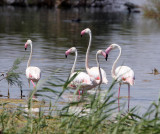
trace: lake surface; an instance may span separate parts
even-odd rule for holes
[[[76,70],[85,70],[85,55],[88,45],[89,35],[84,35],[81,39],[80,35],[80,31],[88,27],[92,30],[92,44],[89,57],[90,59],[89,63],[90,67],[96,66],[95,55],[97,50],[101,49],[105,50],[110,44],[115,43],[119,44],[122,48],[122,55],[117,65],[125,65],[129,66],[134,70],[136,79],[135,85],[131,87],[131,96],[130,107],[139,106],[144,110],[154,101],[158,100],[160,89],[160,75],[156,75],[150,74],[154,68],[160,69],[160,27],[160,23],[143,17],[143,13],[128,14],[126,10],[119,12],[109,12],[97,9],[83,9],[61,10],[57,9],[17,8],[10,7],[8,8],[0,7],[0,58],[0,72],[4,72],[11,68],[14,61],[18,58],[25,56],[25,60],[20,65],[19,71],[23,73],[22,76],[24,94],[27,98],[28,93],[33,89],[33,85],[29,89],[28,82],[25,76],[25,71],[30,51],[30,46],[25,52],[24,45],[29,38],[33,41],[33,53],[31,65],[38,66],[42,72],[41,83],[44,83],[50,76],[54,76],[56,82],[56,78],[66,80],[70,72],[74,59],[74,55],[69,55],[67,59],[66,59],[64,54],[66,50],[73,46],[75,46],[78,50],[78,59],[76,67]],[[112,65],[119,52],[117,48],[110,53],[107,63],[103,57],[100,60],[101,66],[106,72],[109,83],[101,86],[102,90],[104,91],[108,89],[112,82],[111,71]],[[12,86],[10,89],[10,98],[20,98],[20,92],[18,86]],[[4,80],[0,82],[0,93],[3,97],[7,95],[8,86],[7,82]],[[126,96],[128,95],[127,85],[122,85],[121,90],[121,96]],[[115,97],[118,95],[118,83],[112,90],[116,92]],[[70,20],[80,18],[83,20],[79,23],[73,22]],[[125,97],[120,100],[120,102],[128,102]],[[55,90],[61,90],[63,89],[57,88]]]

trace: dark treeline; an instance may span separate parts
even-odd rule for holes
[[[0,0],[0,4],[1,6],[6,5],[18,6],[25,7],[29,6],[46,7],[50,8],[54,7],[63,8],[80,7],[102,7],[108,5],[110,5],[116,1],[117,0]]]

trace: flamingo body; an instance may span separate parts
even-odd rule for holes
[[[27,67],[26,71],[26,75],[27,79],[32,80],[34,82],[38,82],[41,76],[41,71],[38,67],[30,66],[28,67]]]
[[[99,72],[98,67],[93,67],[89,69],[89,73],[88,73],[91,78],[95,80],[100,80]],[[108,81],[106,77],[106,72],[101,68],[100,68],[102,75],[102,83],[107,84],[108,82]]]
[[[80,87],[79,91],[80,90],[87,90],[91,89],[93,85],[92,81],[90,77],[87,73],[83,72],[82,72],[78,73],[78,74],[70,84],[69,87],[71,87],[73,89],[77,89],[78,87],[79,85]],[[70,78],[74,76],[77,72],[75,72],[71,74]]]
[[[77,75],[69,85],[69,87],[73,89],[77,89],[79,86],[79,90],[87,90],[91,89],[92,84],[93,86],[92,81],[90,77],[87,73],[83,72],[79,72]],[[65,52],[66,57],[71,53],[75,53],[75,58],[74,63],[72,67],[70,75],[70,79],[78,72],[74,72],[77,60],[78,52],[77,54],[77,49],[74,47],[73,47],[69,49]]]
[[[87,73],[89,74],[91,78],[97,81],[100,77],[99,72],[99,71],[98,67],[95,67],[89,68],[88,62],[89,60],[89,53],[91,45],[92,37],[91,30],[88,28],[85,29],[81,31],[81,36],[85,34],[85,33],[88,34],[89,34],[89,42],[86,54],[86,62],[85,60],[86,64],[85,63]],[[101,68],[102,78],[102,83],[107,84],[108,82],[105,71]],[[100,50],[99,52],[101,52],[99,54],[105,55],[105,53],[104,52]]]
[[[94,88],[100,84],[101,84],[102,80],[101,81],[102,77],[101,73],[99,68],[99,72],[100,77],[98,81],[97,79],[97,81],[91,78],[87,73],[83,72],[79,72],[77,75],[69,85],[69,87],[73,89],[77,89],[79,86],[79,90],[85,91],[83,90],[89,90],[93,88]],[[74,47],[73,47],[69,49],[65,52],[66,57],[71,53],[75,52],[73,53],[75,53],[75,58],[74,63],[71,70],[70,77],[71,78],[78,72],[74,72],[75,67],[77,59],[77,54],[78,56],[77,49]],[[98,53],[99,55],[101,51],[98,51],[96,56],[96,60],[98,56]],[[99,63],[97,60],[98,69],[99,67],[100,69],[99,65]]]
[[[31,48],[31,50],[30,55],[28,61],[26,71],[26,76],[28,80],[29,84],[29,88],[30,86],[30,81],[31,81],[34,87],[35,87],[35,86],[34,82],[38,83],[39,79],[40,81],[41,75],[41,71],[38,67],[34,66],[30,66],[30,64],[32,56],[32,41],[31,40],[27,40],[27,42],[25,44],[25,51],[27,48],[29,44]]]
[[[118,81],[122,84],[127,84],[134,85],[135,75],[134,77],[134,72],[130,67],[126,66],[120,66],[116,68],[115,73],[117,81]]]
[[[120,89],[122,84],[127,84],[128,86],[128,112],[129,110],[130,94],[130,85],[132,86],[134,83],[135,77],[134,72],[130,67],[126,66],[120,66],[116,68],[115,69],[116,64],[118,61],[121,55],[121,47],[117,44],[112,44],[105,50],[106,56],[106,61],[108,56],[108,55],[110,51],[116,48],[120,49],[119,50],[119,54],[116,60],[114,61],[111,72],[112,76],[119,84],[118,99],[118,110],[120,111],[119,103]]]

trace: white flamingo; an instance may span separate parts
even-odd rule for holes
[[[128,109],[129,111],[130,95],[130,84],[131,86],[135,84],[134,83],[135,77],[134,72],[130,67],[126,66],[120,66],[116,68],[116,64],[118,61],[121,55],[121,47],[117,44],[111,44],[105,51],[106,55],[106,59],[107,59],[109,52],[113,49],[118,48],[119,50],[120,51],[118,56],[116,60],[114,61],[111,72],[113,79],[117,80],[117,81],[119,84],[118,99],[118,108],[120,112],[119,104],[120,88],[122,84],[127,84],[128,86]]]
[[[91,30],[88,28],[85,29],[81,31],[81,36],[85,34],[86,33],[87,35],[88,33],[90,38],[89,39],[89,43],[86,54],[86,61],[85,62],[86,70],[90,77],[96,80],[99,80],[100,78],[99,74],[98,67],[95,67],[89,68],[88,62],[89,60],[89,53],[91,45],[92,37]],[[102,83],[107,84],[108,82],[107,78],[106,77],[106,73],[101,67],[102,79]],[[105,56],[106,54],[102,51],[101,50],[101,54]]]
[[[69,87],[71,87],[73,89],[77,89],[78,86],[80,86],[80,89],[78,90],[82,90],[82,92],[85,90],[89,90],[93,88],[94,88],[102,83],[102,77],[99,65],[98,55],[101,54],[102,51],[100,50],[98,51],[97,52],[96,57],[97,65],[99,69],[99,71],[100,79],[98,81],[92,80],[88,74],[84,72],[79,72],[78,74],[70,84]],[[77,72],[74,72],[75,67],[77,59],[77,49],[74,47],[73,47],[69,49],[65,52],[66,57],[71,53],[75,53],[75,58],[74,63],[71,70],[70,77],[70,78],[74,76]],[[79,93],[80,95],[80,92]]]
[[[28,80],[29,86],[30,88],[30,81],[31,81],[35,89],[35,85],[34,82],[36,82],[36,84],[37,84],[41,76],[41,71],[38,67],[32,66],[30,66],[30,64],[32,56],[32,41],[31,40],[27,40],[27,42],[25,44],[25,50],[26,50],[28,45],[30,45],[31,49],[30,55],[28,61],[26,71],[26,76]]]

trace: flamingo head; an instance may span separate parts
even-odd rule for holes
[[[98,49],[97,54],[100,54],[104,56],[105,59],[106,57],[106,53],[104,51],[100,50],[99,51]]]
[[[82,36],[83,35],[86,33],[90,34],[91,32],[92,31],[88,28],[87,28],[81,31],[81,38]]]
[[[32,44],[32,41],[31,40],[27,40],[27,42],[25,44],[25,50],[27,50],[27,46],[30,44]]]
[[[66,59],[67,57],[70,53],[73,53],[77,51],[78,50],[74,47],[72,47],[66,51],[65,54]]]
[[[106,56],[105,57],[107,62],[109,52],[118,46],[116,45],[118,44],[112,44],[105,50]]]
[[[98,56],[100,53],[101,55],[103,51],[102,50],[98,50],[97,52]]]

